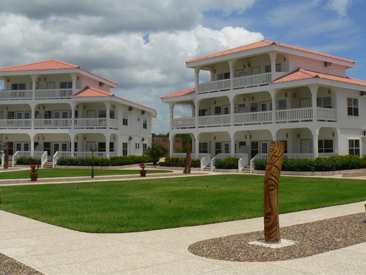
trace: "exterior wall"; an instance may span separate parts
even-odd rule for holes
[[[96,87],[103,90],[111,92],[112,87],[109,86],[105,84],[103,85],[99,85],[99,83],[97,80],[90,78],[87,77],[82,75],[78,75],[77,86],[80,90],[81,89],[87,86],[92,87]]]

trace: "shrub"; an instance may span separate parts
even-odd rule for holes
[[[16,159],[16,164],[19,165],[24,165],[37,164],[41,164],[41,160],[39,159],[34,158],[30,157],[20,157]]]
[[[366,168],[366,157],[361,158],[356,156],[335,156],[333,157],[322,157],[315,159],[285,159],[283,165],[283,171],[327,171],[346,170],[355,169]],[[255,160],[254,166],[256,170],[265,170],[266,160]]]
[[[135,164],[144,162],[148,162],[150,160],[148,157],[144,156],[115,156],[117,157],[105,158],[100,158],[96,157],[92,158],[91,157],[81,158],[61,158],[59,159],[57,164],[61,166],[89,166],[93,165],[98,166],[120,166],[124,165]]]
[[[160,159],[161,158],[167,154],[167,150],[165,148],[158,144],[154,144],[146,151],[146,155],[150,157],[154,165],[156,165]]]
[[[228,158],[221,159],[217,159],[215,163],[215,167],[218,169],[238,169],[238,160],[240,159],[233,157],[226,157]]]
[[[184,167],[185,165],[185,158],[173,158],[167,157],[165,160],[165,162],[161,162],[160,165],[160,166],[173,167]],[[200,160],[192,160],[192,167],[199,168],[200,166]]]

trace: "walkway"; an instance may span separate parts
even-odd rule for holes
[[[0,252],[16,259],[46,274],[166,274],[183,275],[192,274],[365,274],[366,266],[366,243],[306,258],[289,261],[266,263],[239,263],[211,260],[194,256],[187,251],[188,245],[199,240],[222,236],[259,230],[263,227],[261,218],[206,225],[153,231],[137,233],[113,234],[94,234],[82,233],[50,225],[2,211],[0,211]],[[363,202],[281,215],[281,225],[285,226],[356,213],[364,211]]]

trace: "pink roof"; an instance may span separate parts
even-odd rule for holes
[[[234,48],[213,52],[206,55],[196,57],[189,60],[186,62],[188,63],[207,60],[211,58],[225,56],[230,54],[242,52],[254,49],[262,48],[270,46],[276,46],[282,48],[299,51],[306,53],[314,54],[332,59],[338,60],[343,62],[356,63],[353,60],[345,58],[332,55],[322,52],[304,48],[292,45],[276,42],[272,40],[266,40],[263,40]]]
[[[161,99],[164,99],[178,97],[188,95],[193,93],[194,92],[194,88],[186,88],[178,91],[170,92],[170,93],[166,95],[161,97]]]
[[[88,87],[88,86],[83,89],[75,94],[74,95],[74,96],[79,97],[97,97],[106,96],[110,96],[113,95],[109,92],[98,88],[92,87]]]
[[[0,72],[17,72],[34,71],[53,70],[72,69],[76,69],[81,68],[77,65],[71,64],[56,60],[44,60],[46,61],[42,61],[30,64],[16,65],[4,67],[0,67]]]
[[[273,81],[274,84],[287,82],[318,78],[321,79],[335,81],[344,83],[349,84],[359,85],[366,86],[366,80],[363,80],[353,79],[349,77],[345,76],[341,76],[311,71],[300,68],[296,70]]]

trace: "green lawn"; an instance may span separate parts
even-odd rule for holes
[[[51,169],[39,169],[39,177],[42,178],[66,177],[70,177],[89,176],[91,175],[91,169],[89,168],[75,169],[77,168],[55,168]],[[110,169],[101,169],[95,168],[95,176],[116,175],[139,174],[140,170],[134,169],[136,170],[132,170],[124,169],[126,170]],[[0,172],[0,179],[13,179],[30,178],[30,170],[23,170],[19,171]],[[147,174],[148,173],[158,173],[170,172],[165,170],[148,170]]]
[[[214,176],[160,179],[145,181],[66,184],[62,185],[43,185],[0,187],[0,209],[26,216],[49,223],[87,232],[119,232],[140,231],[210,223],[262,216],[263,208],[263,178],[259,176],[225,175],[223,176]],[[280,209],[281,213],[366,200],[366,181],[334,179],[282,177],[280,187]]]

